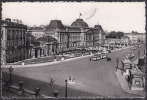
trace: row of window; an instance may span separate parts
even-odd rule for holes
[[[25,56],[26,54],[24,49],[17,49],[19,50],[14,51],[16,50],[10,51],[12,50],[7,51],[6,55],[6,59],[7,63],[10,63],[18,61],[25,59]]]
[[[21,39],[26,37],[25,33],[27,32],[24,30],[8,30],[7,33],[7,38],[9,39],[13,39],[20,38]]]
[[[18,41],[14,40],[7,40],[7,47],[12,47],[16,46],[16,47],[20,46],[24,46],[26,44],[24,39],[23,41],[21,40],[16,40]]]

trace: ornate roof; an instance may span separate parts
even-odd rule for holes
[[[87,23],[84,21],[82,20],[84,19],[78,19],[72,23],[71,26],[82,27],[89,27]]]
[[[64,29],[65,29],[65,28],[62,23],[61,20],[51,20],[50,24],[47,26],[46,25],[46,30],[58,29],[62,29],[60,30]]]

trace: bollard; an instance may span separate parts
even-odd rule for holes
[[[20,80],[19,85],[18,95],[23,95],[24,91],[23,86],[23,81],[21,81]]]
[[[34,88],[35,95],[36,99],[38,97],[40,97],[40,93],[38,92],[40,92],[40,88]]]
[[[54,97],[57,98],[59,93],[59,91],[58,90],[54,90],[53,93]]]
[[[10,90],[9,86],[10,84],[9,85],[9,80],[5,80],[7,81],[4,81],[3,85],[5,88],[5,90],[6,92]]]

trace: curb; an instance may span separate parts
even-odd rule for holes
[[[79,59],[93,56],[94,54],[90,55],[89,55],[77,57],[63,60],[51,62],[45,63],[36,64],[24,65],[1,65],[1,68],[9,68],[11,66],[14,68],[22,68],[35,67],[39,67],[47,65],[52,65],[56,64],[70,61],[74,60],[78,60]]]
[[[119,72],[116,71],[115,73],[119,81],[121,87],[126,92],[131,94],[134,94],[134,95],[143,96],[144,97],[146,96],[146,92],[142,92],[142,91],[134,91],[129,89],[128,83],[126,83],[125,78],[124,81],[123,80],[121,80],[122,78],[120,79],[121,76],[119,76]],[[126,83],[126,84],[123,84],[123,83]],[[122,76],[124,78],[124,77]],[[123,82],[122,81],[123,81]]]

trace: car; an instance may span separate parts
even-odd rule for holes
[[[136,47],[132,47],[131,50],[136,50],[137,48]]]
[[[105,59],[103,58],[107,58],[107,55],[106,54],[102,54],[101,57],[101,58]]]
[[[130,59],[134,58],[135,56],[133,53],[131,54],[127,54],[127,57]]]
[[[113,52],[111,50],[107,50],[109,54],[110,53]]]
[[[112,59],[107,57],[107,61],[112,61],[110,60]]]
[[[106,51],[103,51],[100,53],[104,54],[108,53],[108,51],[104,50]]]
[[[138,47],[140,48],[142,46],[139,45]]]
[[[92,60],[95,61],[100,60],[102,58],[99,56],[93,56]]]

